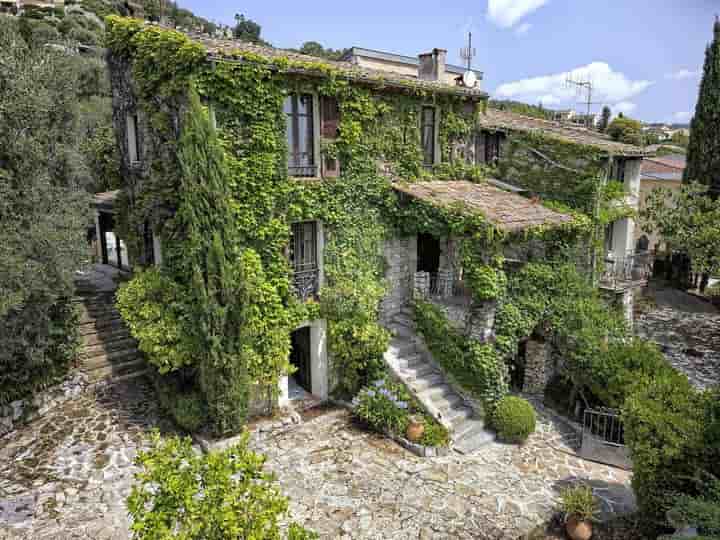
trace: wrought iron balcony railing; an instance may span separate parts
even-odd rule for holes
[[[288,175],[292,177],[318,177],[318,168],[316,165],[304,166],[300,166],[288,165]]]
[[[414,273],[414,293],[416,297],[456,302],[469,300],[471,296],[470,293],[461,280],[457,278],[452,271],[440,271],[432,273],[423,271]]]
[[[307,264],[305,265],[298,265],[293,272],[293,288],[296,295],[301,301],[306,301],[317,296],[319,289],[319,270],[317,266],[313,264],[311,265]]]
[[[646,283],[652,274],[653,254],[647,250],[642,252],[629,252],[624,258],[613,258],[609,256],[605,261],[605,268],[600,280],[600,284],[606,287],[617,288],[625,288]]]

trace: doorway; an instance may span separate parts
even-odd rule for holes
[[[417,240],[417,272],[427,272],[435,275],[439,271],[441,248],[439,239],[430,234],[424,233],[419,233]]]
[[[124,241],[116,234],[115,229],[116,225],[114,215],[107,212],[99,212],[98,218],[100,235],[99,239],[101,250],[101,259],[103,264],[108,264],[120,269],[130,270],[129,262],[127,248]]]
[[[311,329],[308,325],[294,331],[291,335],[291,341],[290,362],[296,369],[289,379],[289,395],[290,399],[303,399],[312,393],[311,356]]]

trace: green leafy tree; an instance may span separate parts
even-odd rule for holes
[[[326,58],[330,60],[339,60],[346,53],[348,49],[338,49],[326,48],[318,42],[314,41],[308,41],[303,43],[299,50],[300,53],[323,58]]]
[[[647,197],[645,207],[641,213],[644,231],[652,232],[657,231],[667,243],[670,250],[683,253],[690,257],[693,271],[700,274],[717,274],[720,270],[720,201],[705,196],[708,187],[698,184],[685,185],[679,190],[671,190],[667,188],[657,188]]]
[[[612,139],[620,142],[629,144],[642,145],[643,143],[642,127],[639,121],[624,117],[621,112],[617,118],[610,123],[606,131]]]
[[[686,183],[695,181],[712,187],[711,192],[716,196],[720,191],[720,131],[718,127],[718,118],[720,111],[720,19],[716,18],[714,26],[714,39],[706,48],[704,67],[695,114],[691,124],[691,132],[688,146],[687,165],[683,175]]]
[[[610,120],[612,113],[610,107],[606,105],[602,110],[601,117],[599,125],[599,129],[601,132],[605,132],[609,126]]]
[[[318,535],[292,522],[284,535],[279,522],[288,514],[288,499],[280,492],[273,474],[264,470],[265,457],[248,449],[248,434],[235,445],[223,451],[199,454],[194,451],[190,439],[172,438],[164,440],[155,432],[150,450],[139,453],[135,463],[142,468],[136,475],[136,482],[127,500],[128,510],[133,519],[131,528],[133,540],[223,540],[252,539],[278,540],[284,538],[291,540],[313,540]]]
[[[261,26],[251,19],[247,18],[242,14],[236,14],[235,17],[236,24],[233,30],[233,35],[238,39],[254,43],[264,44],[266,43],[261,37]]]
[[[74,291],[73,276],[86,256],[85,229],[90,222],[88,198],[83,190],[87,175],[82,157],[78,150],[77,107],[78,77],[76,66],[66,54],[55,50],[40,50],[30,47],[21,36],[16,19],[0,16],[0,344],[0,401],[9,401],[25,395],[53,380],[64,372],[74,356],[77,343],[76,319],[70,301]]]

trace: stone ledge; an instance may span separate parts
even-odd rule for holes
[[[43,416],[56,407],[64,403],[70,399],[78,396],[87,390],[91,385],[86,374],[76,373],[60,383],[25,399],[16,400],[6,405],[0,406],[0,438],[22,425]]]

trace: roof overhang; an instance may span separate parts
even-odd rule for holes
[[[464,213],[480,215],[500,231],[507,233],[514,233],[537,227],[561,227],[573,223],[573,217],[545,207],[539,202],[499,188],[486,182],[476,183],[464,180],[446,181],[436,180],[410,183],[398,183],[392,184],[395,190],[407,196],[447,210],[457,209]]]

